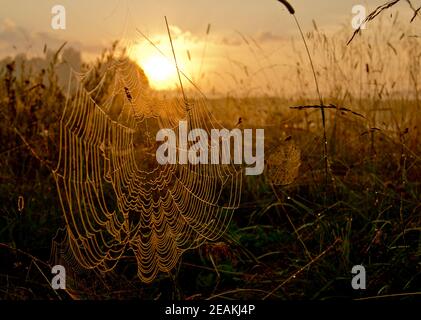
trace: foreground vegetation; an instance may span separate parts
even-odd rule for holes
[[[163,274],[151,285],[142,284],[136,274],[136,263],[129,257],[121,262],[114,272],[104,275],[80,269],[77,265],[69,274],[78,285],[67,292],[54,292],[49,285],[52,241],[64,226],[54,180],[50,172],[57,162],[59,120],[65,100],[65,91],[59,84],[57,70],[63,62],[61,51],[46,57],[46,68],[34,71],[24,67],[25,61],[6,60],[0,71],[0,119],[1,123],[0,178],[0,298],[5,299],[165,299],[240,298],[314,299],[318,300],[381,297],[415,300],[421,286],[421,196],[420,103],[418,82],[421,48],[416,40],[408,38],[397,47],[394,41],[402,36],[396,31],[387,42],[395,49],[385,52],[370,45],[371,38],[362,39],[353,47],[346,49],[343,39],[330,40],[320,32],[316,29],[307,36],[320,70],[317,74],[326,104],[327,167],[325,167],[323,135],[319,109],[310,92],[312,85],[305,75],[308,71],[303,61],[297,63],[294,78],[300,86],[299,94],[282,97],[270,95],[252,97],[236,96],[209,100],[212,112],[228,129],[239,123],[244,127],[265,128],[267,161],[265,175],[245,179],[242,201],[226,234],[217,242],[209,243],[185,254],[177,269],[170,274]],[[350,287],[352,266],[363,264],[367,270],[367,291],[355,291]],[[81,68],[96,70],[91,81],[94,85],[107,64],[115,58],[114,46],[94,62]],[[398,50],[407,55],[401,69],[393,69]],[[405,76],[411,80],[402,84]]]

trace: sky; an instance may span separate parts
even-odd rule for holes
[[[45,44],[50,48],[57,48],[65,41],[72,47],[80,51],[84,59],[89,60],[98,55],[104,47],[109,47],[111,42],[118,39],[130,48],[130,54],[146,72],[157,89],[164,89],[171,86],[175,81],[171,62],[162,58],[137,30],[147,35],[167,56],[171,55],[164,17],[167,16],[180,66],[194,80],[206,82],[208,89],[213,83],[222,82],[221,69],[227,69],[229,65],[246,66],[254,63],[257,55],[246,41],[254,41],[277,63],[280,58],[275,54],[284,50],[290,38],[299,36],[294,21],[284,8],[276,0],[162,0],[158,1],[144,0],[37,0],[0,0],[0,58],[22,52],[28,55],[41,55]],[[313,29],[312,20],[316,21],[318,28],[326,33],[332,33],[341,28],[348,28],[352,34],[351,22],[353,5],[364,4],[369,12],[385,0],[290,0],[305,31]],[[51,8],[58,4],[66,8],[66,30],[53,30],[51,26],[52,15]],[[210,24],[210,33],[205,34]]]

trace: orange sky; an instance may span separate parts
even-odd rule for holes
[[[158,1],[136,0],[62,0],[58,2],[66,8],[66,30],[53,30],[50,25],[51,21],[51,9],[58,1],[42,0],[37,1],[29,0],[0,0],[0,57],[20,52],[35,55],[41,54],[45,43],[50,48],[57,48],[65,41],[71,46],[82,52],[84,59],[92,59],[114,40],[119,39],[128,47],[131,57],[143,67],[151,79],[152,85],[159,89],[166,89],[175,85],[177,79],[172,65],[172,55],[164,20],[164,15],[168,17],[174,39],[174,45],[180,66],[185,73],[208,92],[215,91],[227,93],[243,85],[242,81],[254,81],[247,85],[248,90],[264,92],[269,85],[281,85],[274,82],[272,74],[277,73],[287,74],[292,62],[287,58],[291,51],[291,39],[298,35],[294,22],[285,9],[275,0],[238,0],[216,1],[192,0],[164,0]],[[351,21],[351,11],[353,5],[365,2],[369,10],[385,1],[379,0],[356,1],[352,0],[317,0],[317,7],[314,0],[291,0],[303,25],[304,30],[311,30],[313,18],[320,29],[329,33],[346,26],[352,34]],[[151,38],[169,59],[163,58],[135,29],[140,30]],[[210,33],[205,35],[210,23]]]

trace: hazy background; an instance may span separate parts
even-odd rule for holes
[[[278,74],[287,73],[286,67],[291,64],[287,56],[291,54],[291,39],[298,36],[294,21],[283,7],[276,0],[231,0],[227,1],[177,0],[148,1],[144,0],[92,0],[88,1],[68,0],[56,1],[44,0],[35,2],[31,0],[0,0],[0,58],[21,53],[29,57],[42,55],[46,44],[48,49],[55,50],[67,40],[67,48],[72,47],[81,53],[81,59],[89,61],[98,56],[105,47],[109,47],[112,41],[119,40],[130,49],[130,54],[144,69],[149,67],[153,69],[154,65],[144,65],[157,55],[157,51],[135,30],[138,29],[149,36],[167,55],[171,56],[164,20],[164,15],[168,17],[175,40],[175,48],[182,69],[206,91],[229,91],[226,87],[226,77],[233,78],[240,68],[247,73],[261,69],[260,60],[264,59],[264,66],[274,65]],[[305,31],[313,30],[313,19],[320,30],[328,34],[346,28],[352,33],[351,22],[353,5],[364,4],[369,11],[385,1],[379,0],[342,0],[338,1],[324,0],[291,0]],[[66,30],[52,30],[51,25],[51,8],[58,3],[66,8]],[[176,81],[175,74],[166,81],[156,82],[155,86],[160,89],[171,88]],[[266,87],[268,81],[255,75],[256,87]],[[74,65],[79,65],[78,56],[73,53]],[[244,38],[251,42],[258,54],[250,48]],[[206,37],[207,24],[211,25],[210,34]],[[299,51],[303,44],[297,44]],[[221,74],[221,69],[228,74]]]

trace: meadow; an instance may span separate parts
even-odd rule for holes
[[[67,90],[60,85],[56,70],[63,68],[65,47],[55,51],[45,50],[45,68],[34,70],[25,59],[9,58],[0,63],[0,149],[0,299],[7,299],[215,299],[272,299],[291,300],[390,299],[412,300],[419,299],[421,284],[421,220],[420,71],[421,44],[412,25],[398,22],[394,10],[390,17],[377,20],[367,32],[363,31],[347,46],[351,34],[346,31],[327,36],[316,27],[304,35],[314,62],[314,74],[319,86],[320,98],[315,90],[313,75],[301,41],[293,43],[295,54],[287,74],[278,75],[276,69],[266,69],[267,75],[277,87],[260,94],[252,90],[252,72],[238,72],[230,85],[241,87],[241,92],[206,99],[212,114],[225,128],[265,128],[265,171],[263,175],[244,177],[240,203],[226,232],[216,241],[205,242],[202,246],[185,252],[176,267],[168,273],[160,273],[155,281],[146,285],[138,278],[134,258],[126,255],[110,273],[83,269],[74,261],[68,260],[69,291],[52,291],[49,281],[55,254],[64,254],[56,244],[62,240],[65,223],[52,171],[57,165],[60,146],[60,120],[66,100]],[[109,64],[119,57],[117,42],[94,61],[82,64],[82,71],[92,70],[85,86],[94,88]],[[367,272],[367,290],[356,291],[351,288],[352,268],[356,265],[365,265]],[[98,103],[106,99],[107,79],[96,97]],[[264,56],[256,55],[256,65],[264,63]]]

